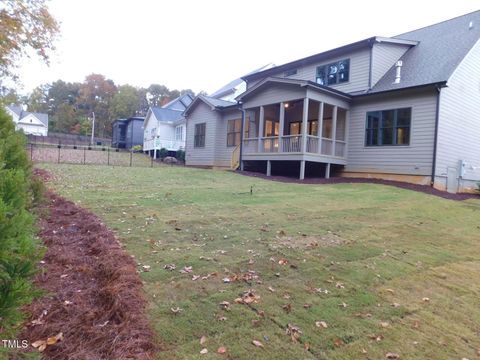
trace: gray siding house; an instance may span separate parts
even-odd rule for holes
[[[197,97],[186,110],[187,128],[187,165],[230,166],[238,164],[233,158],[237,155],[240,168],[266,171],[267,175],[294,172],[302,179],[307,175],[385,178],[431,185],[437,188],[453,192],[474,190],[480,177],[480,10],[453,19],[389,38],[376,36],[266,70],[246,75],[242,78],[247,84],[245,92],[236,97],[236,103],[217,103],[205,97]],[[224,145],[232,143],[232,138],[239,139],[238,148]],[[242,119],[237,127],[236,117]]]
[[[138,145],[143,146],[143,125],[145,118],[143,117],[131,117],[127,119],[119,119],[115,120],[112,124],[112,147],[117,148],[121,148],[130,149],[134,146]]]

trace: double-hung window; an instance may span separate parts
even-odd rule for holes
[[[367,112],[366,125],[365,146],[371,146],[400,145],[409,145],[410,141],[411,117],[411,108],[403,108],[399,109]]]
[[[175,127],[175,140],[178,141],[183,141],[183,127],[182,125]]]
[[[195,124],[194,141],[194,147],[197,148],[205,147],[205,141],[206,127],[206,123],[201,123],[199,124]]]

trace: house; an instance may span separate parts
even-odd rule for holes
[[[30,134],[40,136],[47,136],[48,132],[48,114],[27,112],[23,110],[21,106],[12,105],[8,105],[6,108],[7,113],[11,116],[15,124],[16,129],[22,129],[25,134]]]
[[[452,192],[473,190],[480,179],[480,22],[480,10],[459,17],[392,37],[376,36],[243,77],[247,85],[246,91],[236,98],[238,109],[235,118],[224,118],[227,110],[235,108],[235,104],[208,104],[205,98],[197,97],[186,110],[187,126],[187,165],[212,164],[212,159],[226,159],[230,153],[239,158],[230,160],[233,165],[240,164],[241,169],[262,170],[268,175],[294,172],[301,180],[306,176],[326,176],[371,177],[427,184]],[[232,138],[240,138],[238,150],[234,152],[216,144],[226,144]],[[217,125],[223,117],[226,123],[222,128]]]
[[[112,124],[112,147],[117,148],[130,149],[134,146],[143,145],[143,128],[145,117],[131,117],[127,119],[119,119],[115,120]]]
[[[246,91],[247,87],[247,83],[241,77],[228,83],[208,96],[202,95],[197,96],[184,112],[184,116],[188,119],[186,139],[186,163],[193,166],[214,167],[232,167],[232,153],[235,152],[239,153],[240,135],[240,130],[242,119],[242,113],[235,99],[238,96]],[[263,71],[272,68],[274,64],[268,64],[249,73],[248,75]],[[208,127],[201,124],[208,123]],[[226,137],[222,135],[226,133]]]
[[[159,150],[163,148],[173,155],[178,151],[185,149],[185,140],[186,134],[185,119],[182,112],[192,103],[193,96],[187,93],[173,100],[162,107],[150,107],[147,113],[144,124],[144,131],[143,152],[149,152],[152,157],[157,158]]]

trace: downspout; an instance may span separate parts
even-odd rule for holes
[[[238,109],[242,112],[241,129],[240,147],[239,154],[239,158],[240,168],[242,172],[243,170],[242,160],[243,156],[243,150],[244,132],[244,128],[245,114],[245,110],[244,110],[241,102],[239,102],[240,108]]]
[[[369,68],[369,73],[368,86],[368,90],[370,90],[372,89],[372,85],[373,69],[372,70],[373,62],[373,50],[374,42],[370,42],[370,49]]]
[[[441,87],[437,85],[436,87],[437,93],[436,109],[435,122],[434,139],[433,156],[432,165],[431,182],[431,186],[434,187],[435,177],[437,150],[438,135],[439,121],[439,117],[440,99]]]

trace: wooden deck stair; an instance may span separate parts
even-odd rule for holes
[[[231,159],[231,168],[232,170],[236,170],[239,168],[240,164],[240,145],[238,145],[233,149]]]

